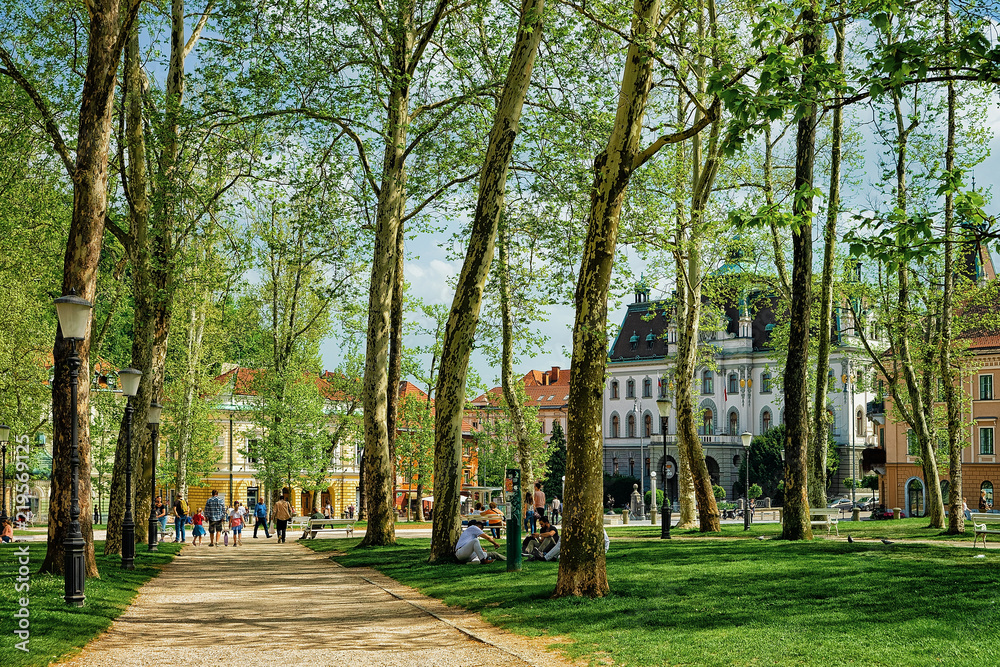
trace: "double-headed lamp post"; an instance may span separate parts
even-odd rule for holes
[[[148,527],[148,551],[157,551],[157,518],[154,500],[156,496],[156,462],[158,446],[158,426],[163,406],[156,402],[152,402],[147,413],[147,422],[151,428],[151,470],[150,511]]]
[[[134,570],[135,544],[135,525],[132,510],[132,494],[131,490],[132,470],[132,418],[134,410],[132,399],[137,393],[142,372],[133,368],[119,370],[119,378],[121,382],[123,395],[127,397],[125,412],[126,470],[125,511],[122,527],[122,556],[121,569]]]
[[[72,606],[83,607],[85,600],[85,545],[80,526],[79,478],[78,409],[78,377],[82,363],[77,350],[77,342],[85,339],[93,304],[78,296],[72,288],[69,294],[54,300],[60,330],[63,338],[70,341],[71,349],[66,361],[69,371],[71,395],[71,496],[69,529],[63,542],[64,556],[64,600]]]
[[[664,496],[661,511],[661,539],[671,539],[670,533],[671,515],[670,507],[671,501],[669,496],[666,472],[667,442],[667,429],[666,427],[671,408],[671,402],[669,398],[664,397],[657,399],[657,406],[661,418],[660,422],[663,448],[663,462],[664,478],[661,483],[663,487],[663,492]],[[655,493],[651,503],[655,503]]]
[[[751,444],[753,435],[748,431],[745,431],[740,435],[745,454],[745,464],[746,468],[745,483],[745,491],[746,501],[744,509],[744,530],[748,532],[750,525],[750,461],[749,457]]]
[[[0,487],[0,495],[2,495],[2,504],[0,504],[0,526],[8,519],[6,504],[6,460],[7,444],[9,441],[10,427],[3,423],[0,427],[0,457],[0,467],[2,467],[2,487]]]

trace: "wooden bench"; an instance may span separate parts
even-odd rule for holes
[[[974,548],[981,535],[984,548],[987,534],[1000,534],[1000,513],[971,513],[971,517],[974,527]]]
[[[354,519],[313,518],[305,519],[302,539],[314,538],[316,533],[327,532],[332,532],[343,530],[349,538],[353,536],[355,521]]]
[[[506,534],[506,519],[499,515],[461,515],[461,524],[467,527],[469,521],[473,520],[487,524],[482,527],[486,530],[496,529],[502,534]]]
[[[840,514],[840,510],[836,508],[811,508],[809,511],[811,527],[826,527],[829,535],[831,529],[836,530],[837,537],[839,534],[839,530],[838,526]]]

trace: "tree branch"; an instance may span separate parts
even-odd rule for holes
[[[420,211],[441,194],[452,186],[472,180],[479,174],[479,170],[465,176],[453,179],[442,186],[428,197],[418,206],[408,214],[402,218],[402,222],[406,222],[420,213]]]
[[[439,0],[431,19],[423,27],[423,33],[411,56],[408,64],[406,73],[408,77],[412,77],[427,45],[430,41],[436,28],[443,16],[446,8],[450,0]]]
[[[198,22],[194,28],[190,37],[182,51],[181,60],[186,59],[198,40],[210,16],[215,4],[215,0],[209,0],[209,1],[200,17]]]
[[[682,131],[661,136],[637,156],[633,163],[632,168],[637,169],[658,152],[663,146],[681,142],[696,135],[713,121],[717,119],[720,112],[721,103],[717,97],[704,116],[692,126]]]

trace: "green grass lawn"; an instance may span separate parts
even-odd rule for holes
[[[86,583],[86,605],[81,608],[68,608],[63,600],[64,580],[62,576],[42,575],[36,573],[44,559],[46,543],[28,543],[30,554],[30,591],[15,592],[17,563],[13,555],[16,548],[23,544],[11,544],[0,546],[0,666],[11,667],[47,665],[57,658],[74,652],[106,629],[126,608],[134,598],[139,587],[157,574],[162,566],[172,560],[180,545],[161,544],[157,553],[149,554],[141,544],[137,548],[134,571],[121,571],[119,556],[108,557],[102,556],[103,542],[96,542],[98,567],[101,579],[88,579]],[[14,635],[15,621],[12,615],[20,606],[17,601],[22,597],[29,598],[30,652],[25,654],[14,646],[20,639]]]
[[[557,575],[557,563],[526,563],[521,573],[506,573],[503,562],[489,565],[426,565],[429,539],[402,539],[396,547],[353,549],[358,540],[307,541],[314,550],[335,552],[331,557],[346,566],[371,566],[446,603],[479,612],[487,621],[522,635],[545,637],[544,644],[556,644],[571,656],[598,665],[793,665],[978,666],[1000,664],[1000,552],[943,545],[861,543],[827,540],[807,542],[679,539],[670,541],[614,539],[607,560],[611,594],[602,600],[550,599]]]
[[[839,526],[840,539],[845,539],[850,534],[854,539],[869,540],[877,540],[883,538],[894,540],[922,540],[971,542],[973,538],[971,522],[966,521],[966,533],[962,535],[947,535],[941,529],[927,528],[927,518],[907,518],[898,520],[884,521],[840,521]],[[743,524],[722,523],[721,537],[746,537],[753,539],[760,535],[768,537],[777,537],[781,532],[781,524],[774,522],[752,524],[749,531],[745,532]],[[610,526],[606,528],[610,537],[647,538],[660,539],[661,526],[630,526]],[[673,529],[670,535],[680,538],[705,538],[720,537],[720,533],[702,533],[698,530],[681,530]],[[826,528],[818,528],[813,531],[815,539],[837,538],[836,533],[831,531],[828,535]]]

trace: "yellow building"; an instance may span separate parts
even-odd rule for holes
[[[188,489],[188,504],[192,511],[203,506],[215,488],[230,506],[233,499],[252,506],[262,497],[269,507],[273,489],[265,488],[263,480],[259,479],[253,452],[263,436],[258,425],[253,422],[252,413],[258,399],[253,387],[254,378],[264,371],[231,366],[215,380],[223,388],[213,399],[215,406],[213,421],[220,426],[216,448],[222,456],[214,472],[209,474],[198,487],[193,485]],[[329,505],[334,517],[344,516],[353,507],[356,513],[359,501],[360,444],[346,438],[331,458],[323,490],[316,492],[315,504],[311,492],[303,491],[300,485],[284,486],[279,491],[289,494],[289,500],[299,515],[310,512],[314,506],[324,511]],[[356,398],[342,395],[328,380],[328,374],[317,378],[317,383],[331,410],[344,414],[344,410],[360,410]]]

